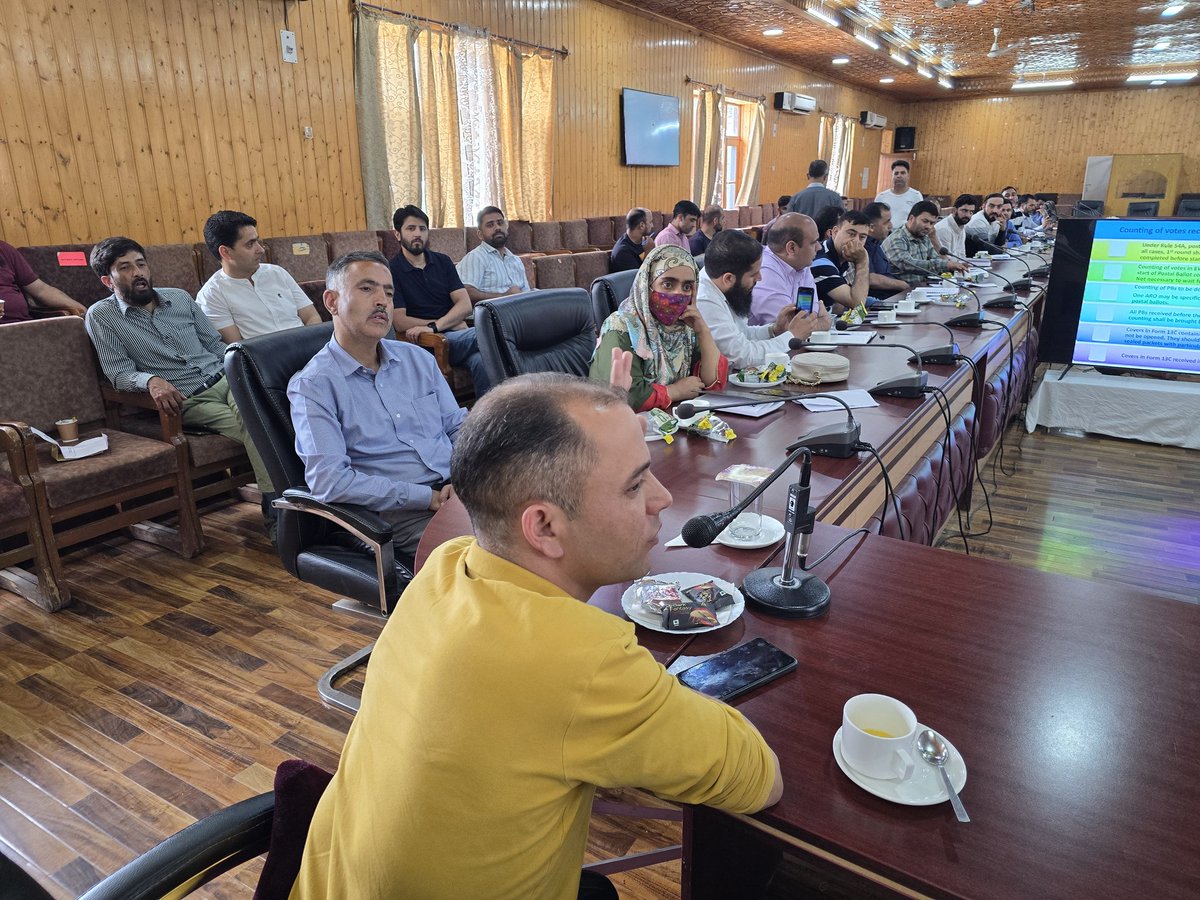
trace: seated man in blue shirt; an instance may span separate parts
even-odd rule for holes
[[[467,413],[458,404],[431,354],[413,344],[383,339],[392,323],[393,283],[387,260],[377,251],[355,251],[336,260],[328,270],[323,302],[333,318],[334,336],[290,382],[288,390],[298,454],[305,464],[305,478],[310,491],[321,501],[359,504],[378,513],[392,524],[395,559],[411,568],[420,537],[433,514],[453,493],[448,483],[453,442]]]
[[[890,263],[882,248],[882,243],[891,233],[892,224],[890,208],[884,203],[876,201],[865,206],[862,211],[867,217],[870,223],[870,232],[865,244],[869,263],[870,273],[868,306],[874,306],[878,301],[908,290],[908,284],[892,275]]]
[[[396,234],[402,249],[389,262],[395,292],[392,325],[398,335],[402,333],[412,342],[422,333],[444,334],[448,345],[451,366],[467,366],[471,372],[477,397],[482,396],[490,386],[478,349],[475,330],[464,322],[472,312],[471,300],[450,257],[427,249],[429,218],[419,207],[409,205],[395,210],[393,221]]]

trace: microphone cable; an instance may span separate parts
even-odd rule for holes
[[[1006,323],[993,320],[987,320],[986,324],[995,325],[1004,330],[1007,337],[1010,353],[1007,366],[1008,370],[1008,378],[1002,400],[1000,421],[999,442],[996,452],[993,456],[992,471],[992,482],[994,490],[998,489],[996,470],[998,464],[1001,472],[1010,478],[1016,474],[1016,462],[1010,471],[1004,467],[1005,435],[1010,423],[1012,408],[1012,396],[1014,392],[1015,354],[1015,345],[1010,327]]]
[[[946,424],[946,434],[943,444],[943,459],[950,478],[950,491],[955,492],[954,463],[950,450],[950,434],[952,427],[951,407],[949,398],[940,387],[929,387],[928,391],[933,393],[940,409],[943,399],[945,403],[943,414]],[[959,533],[963,540],[966,555],[970,555],[967,529],[964,524],[959,495],[954,493],[954,503]],[[969,429],[971,462],[975,461],[976,443],[974,431],[978,422],[978,415],[972,417],[971,429]],[[930,537],[930,546],[935,546],[936,534]],[[938,487],[940,496],[941,480],[939,472]],[[985,499],[987,498],[986,487],[982,483]],[[970,484],[971,476],[968,475],[966,487]],[[973,471],[978,472],[977,466]]]
[[[898,522],[898,532],[901,540],[907,540],[904,529],[904,520],[885,464],[875,448],[869,443],[860,441],[854,445],[854,450],[869,452],[879,465],[885,485],[885,496],[880,518],[879,534],[883,535],[887,506],[890,500]]]

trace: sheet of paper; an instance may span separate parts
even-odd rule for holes
[[[810,411],[818,412],[823,411],[845,411],[845,407],[840,404],[826,398],[832,396],[844,400],[852,409],[876,407],[879,403],[864,389],[854,389],[845,391],[829,392],[821,397],[797,399],[795,401]]]
[[[785,402],[781,400],[767,402],[726,408],[720,411],[721,414],[730,414],[746,416],[754,418],[758,418],[774,412],[782,408]]]
[[[833,332],[829,339],[823,339],[814,343],[815,347],[834,345],[864,345],[870,342],[875,336],[877,332],[857,330],[853,331]]]

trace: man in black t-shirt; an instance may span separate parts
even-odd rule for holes
[[[395,210],[393,225],[402,250],[389,261],[395,291],[393,301],[393,328],[413,342],[422,333],[441,333],[446,337],[451,365],[466,366],[471,372],[477,397],[482,396],[490,386],[477,345],[475,330],[464,322],[473,310],[470,298],[451,259],[446,255],[427,249],[429,219],[426,213],[413,204]]]
[[[652,228],[652,222],[649,211],[643,208],[635,208],[630,210],[626,217],[627,231],[616,243],[610,254],[610,272],[616,272],[640,269],[645,241]]]

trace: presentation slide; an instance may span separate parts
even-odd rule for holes
[[[1096,224],[1072,362],[1082,364],[1191,373],[1200,373],[1200,221],[1099,220]]]

